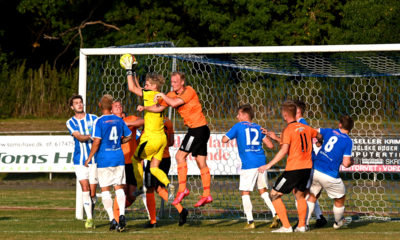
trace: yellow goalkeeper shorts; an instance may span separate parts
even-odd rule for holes
[[[167,145],[167,138],[165,134],[155,135],[148,135],[145,133],[141,136],[139,144],[134,154],[134,158],[137,160],[144,159],[151,161],[153,157],[156,159],[161,161],[163,156],[164,150]]]

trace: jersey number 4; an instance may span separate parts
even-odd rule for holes
[[[116,126],[113,126],[110,132],[109,139],[110,141],[114,141],[114,144],[117,144],[118,137],[117,128]]]
[[[261,143],[258,140],[259,133],[257,129],[253,128],[247,128],[245,129],[246,137],[246,145],[258,145]],[[255,134],[255,135],[252,140],[251,138],[250,133],[250,132],[254,132]]]

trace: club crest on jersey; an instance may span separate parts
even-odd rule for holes
[[[300,128],[296,128],[295,131],[298,132],[302,132],[306,129],[303,127],[298,127]]]

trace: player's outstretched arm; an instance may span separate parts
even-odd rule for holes
[[[267,131],[266,129],[261,129],[263,130],[263,134],[267,135],[267,136],[273,140],[278,141],[276,142],[281,142],[281,138],[276,135],[275,132],[271,131]],[[265,134],[264,132],[265,130]]]
[[[81,142],[85,142],[89,140],[90,138],[91,140],[91,135],[83,135],[81,134],[77,131],[76,131],[71,135],[74,137],[79,141]]]
[[[258,168],[258,171],[262,173],[266,170],[270,169],[273,166],[277,163],[284,158],[289,151],[289,144],[283,144],[281,147],[281,148],[277,154],[275,156],[269,163]]]
[[[86,161],[85,162],[85,166],[88,167],[88,165],[91,161],[91,160],[94,155],[98,150],[101,142],[101,139],[99,138],[94,138],[91,150],[89,155]]]
[[[263,142],[267,148],[272,149],[274,146],[272,142],[267,135],[266,137],[264,137],[262,141],[263,141]]]
[[[175,98],[171,98],[166,95],[163,93],[157,93],[154,98],[154,102],[159,102],[157,101],[161,98],[170,106],[175,108],[180,106],[184,104],[185,104],[184,100],[179,97]]]
[[[162,112],[167,107],[165,106],[161,106],[163,105],[155,104],[157,105],[147,106],[138,105],[137,110],[137,111],[141,111],[140,112],[145,110],[149,112],[158,113]]]
[[[130,121],[126,122],[126,125],[129,127],[140,127],[144,125],[144,119],[140,118],[134,121]]]

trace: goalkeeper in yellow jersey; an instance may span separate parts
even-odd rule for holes
[[[141,160],[146,159],[150,161],[150,171],[160,182],[166,186],[168,186],[170,182],[167,176],[163,171],[159,169],[160,162],[161,162],[164,150],[167,145],[167,139],[164,130],[164,123],[163,114],[144,111],[144,132],[141,137],[138,147],[137,147],[133,157],[134,159],[133,163],[134,173],[137,183],[137,191],[135,195],[139,195],[143,193],[143,168]],[[143,98],[144,102],[144,106],[151,106],[157,104],[153,100],[155,95],[158,94],[165,80],[161,75],[152,73],[146,74],[145,87],[141,89],[138,80],[132,69],[134,63],[135,65],[134,56],[127,54],[121,57],[120,63],[123,68],[127,70],[127,78],[129,91]],[[138,108],[143,108],[143,106],[138,106]]]

